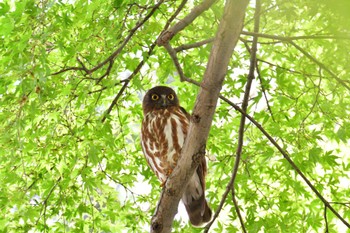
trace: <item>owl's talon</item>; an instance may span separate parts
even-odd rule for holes
[[[164,188],[163,187],[165,186],[166,180],[164,181],[160,184],[160,187]]]
[[[165,175],[169,177],[173,171],[173,169],[168,169],[166,173],[167,174]]]

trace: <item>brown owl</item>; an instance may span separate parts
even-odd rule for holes
[[[165,86],[156,86],[148,91],[144,97],[142,106],[144,115],[141,132],[141,141],[143,152],[150,167],[162,183],[163,186],[166,181],[167,177],[171,174],[176,165],[181,154],[181,150],[188,132],[190,117],[188,113],[179,105],[179,101],[176,94],[173,89]],[[198,226],[211,220],[212,212],[205,198],[205,177],[207,169],[205,158],[202,158],[197,169],[190,180],[182,197],[182,200],[186,208],[190,220],[193,225]]]

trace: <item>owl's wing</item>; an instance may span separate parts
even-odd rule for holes
[[[143,120],[141,130],[141,144],[143,152],[147,161],[149,165],[152,170],[156,175],[161,182],[165,182],[166,178],[166,174],[164,174],[164,167],[161,166],[161,162],[159,158],[162,152],[160,147],[158,146],[160,145],[159,140],[155,137],[154,133],[154,129],[152,129],[150,120],[148,116],[146,116]]]
[[[188,120],[190,120],[190,115],[184,108],[180,106],[180,110],[185,114]]]

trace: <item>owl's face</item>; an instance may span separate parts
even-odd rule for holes
[[[168,87],[164,86],[156,86],[148,91],[144,97],[143,102],[143,110],[145,111],[153,109],[164,109],[173,106],[177,106],[179,105],[179,101],[174,90]]]

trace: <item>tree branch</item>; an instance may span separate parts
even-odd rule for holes
[[[279,36],[260,33],[250,32],[246,31],[242,31],[242,35],[256,36],[258,37],[277,40],[279,41],[274,43],[279,43],[284,41],[288,41],[306,39],[322,39],[326,40],[327,39],[336,40],[340,39],[345,40],[350,40],[350,37],[346,36],[342,36],[322,35],[302,36],[292,36],[288,37],[284,36]],[[214,41],[214,38],[210,38],[195,43],[182,45],[175,48],[173,49],[177,52],[190,49],[199,47],[212,42]],[[261,41],[260,44],[262,43]]]
[[[211,38],[201,41],[191,44],[186,44],[179,46],[175,48],[174,49],[176,53],[181,51],[190,49],[199,47],[206,44],[213,42],[215,38]]]
[[[325,227],[325,233],[328,233],[329,231],[328,223],[327,216],[327,207],[325,204],[324,209],[324,213]]]
[[[235,195],[235,191],[233,186],[231,187],[231,191],[232,199],[234,204],[235,210],[239,219],[242,229],[243,232],[245,233],[247,232],[245,226],[242,215],[241,214],[239,208],[239,206],[236,199]]]
[[[177,56],[175,51],[170,44],[171,43],[165,43],[164,46],[172,59],[176,69],[180,77],[180,81],[182,82],[186,80],[187,79],[184,74],[183,71],[183,70],[180,64]]]
[[[175,35],[180,31],[182,30],[191,23],[201,14],[209,8],[216,0],[205,0],[200,4],[192,9],[190,13],[184,18],[174,25],[174,26],[167,30],[162,33],[157,40],[158,46],[163,46],[169,42],[173,37]]]
[[[161,195],[155,214],[152,218],[151,227],[151,232],[170,232],[172,223],[177,210],[179,201],[190,178],[197,167],[201,157],[205,155],[205,146],[222,84],[227,71],[227,67],[235,46],[239,38],[242,28],[245,11],[249,1],[245,0],[233,0],[226,2],[223,19],[221,20],[211,53],[207,67],[196,102],[191,119],[188,135],[183,146],[181,156],[176,167],[167,181]]]

